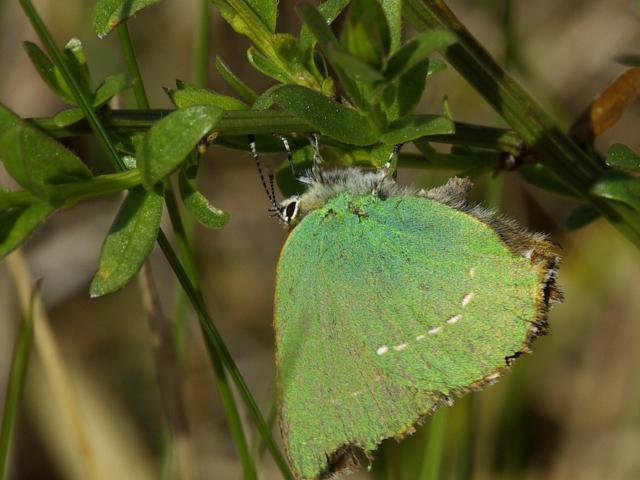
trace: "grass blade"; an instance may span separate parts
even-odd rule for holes
[[[33,313],[34,295],[32,294],[28,310],[23,315],[16,339],[5,398],[2,425],[0,431],[0,479],[5,480],[7,473],[6,467],[10,449],[12,432],[17,418],[20,399],[24,388],[28,362],[29,353],[31,348],[33,337]]]

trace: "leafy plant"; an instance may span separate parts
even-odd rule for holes
[[[591,140],[579,145],[557,127],[548,116],[490,56],[440,0],[327,0],[316,7],[306,3],[297,7],[302,23],[298,36],[277,32],[277,2],[273,0],[212,0],[215,7],[237,33],[248,38],[247,62],[275,83],[264,92],[254,92],[217,57],[216,69],[238,96],[232,97],[180,81],[167,94],[177,108],[170,113],[150,110],[127,29],[127,20],[135,13],[159,1],[98,0],[95,7],[94,28],[100,38],[117,29],[129,72],[106,76],[94,91],[82,43],[74,38],[60,51],[30,1],[20,1],[45,50],[28,41],[24,47],[42,80],[70,107],[49,118],[24,120],[0,104],[0,160],[22,191],[0,190],[0,259],[22,244],[47,217],[86,198],[127,192],[103,246],[98,269],[91,285],[91,296],[105,295],[124,287],[138,272],[157,241],[197,314],[217,377],[234,440],[247,479],[257,476],[226,376],[232,379],[284,478],[293,478],[286,462],[206,308],[182,218],[169,177],[178,174],[180,203],[196,221],[209,228],[223,228],[230,216],[212,205],[195,186],[201,152],[211,143],[248,150],[244,135],[256,135],[261,149],[283,151],[275,135],[287,135],[293,147],[293,162],[302,169],[309,165],[313,154],[303,136],[311,132],[321,134],[325,157],[335,164],[379,167],[396,145],[413,142],[419,153],[402,153],[399,162],[415,167],[452,169],[462,175],[478,175],[517,168],[525,180],[546,190],[579,199],[584,204],[567,219],[568,225],[576,229],[603,215],[633,243],[640,247],[640,158],[625,145],[613,145],[605,157],[596,153]],[[445,102],[440,113],[414,113],[431,76],[445,68],[445,62],[433,56],[438,51],[512,127],[512,131],[455,122]],[[53,139],[88,133],[94,133],[113,164],[113,173],[95,176],[81,159]],[[126,89],[133,89],[144,120],[133,112],[110,109],[109,100]],[[167,208],[178,242],[179,254],[175,252],[159,225],[163,209]],[[275,176],[285,195],[300,188],[285,164]],[[403,17],[418,33],[409,40],[403,37]],[[455,145],[447,154],[432,148],[432,142]],[[331,24],[342,14],[342,28],[338,35]]]

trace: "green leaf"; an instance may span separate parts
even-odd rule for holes
[[[325,16],[314,6],[310,4],[302,4],[297,7],[297,10],[305,25],[313,35],[322,49],[324,50],[331,46],[338,46],[338,40],[329,26]]]
[[[404,73],[392,84],[386,87],[382,95],[382,104],[387,116],[388,120],[392,121],[405,116],[413,111],[418,104],[425,88],[427,75],[428,75],[432,60],[426,59]]]
[[[259,52],[254,47],[250,47],[247,51],[247,58],[252,66],[265,75],[281,83],[290,83],[290,78],[287,72],[282,70],[279,65],[271,61],[270,59]]]
[[[400,144],[422,137],[432,135],[452,134],[455,133],[455,127],[453,122],[449,119],[443,116],[431,115],[411,115],[403,118],[391,124],[388,131],[381,136],[381,142],[388,144]]]
[[[636,172],[640,172],[640,157],[631,149],[625,145],[621,144],[614,144],[608,150],[606,158],[607,164],[614,168]]]
[[[591,187],[590,191],[595,195],[615,201],[624,203],[640,212],[640,181],[639,179],[624,172],[611,170],[604,173],[596,183]]]
[[[154,190],[146,190],[140,187],[136,187],[129,192],[121,206],[106,238],[103,243],[101,251],[98,270],[93,279],[90,288],[90,294],[93,299],[113,292],[123,287],[138,271],[152,250],[159,230],[163,206],[163,197]]]
[[[567,217],[565,220],[565,224],[568,229],[572,230],[576,230],[585,226],[600,217],[600,213],[588,205],[581,205],[573,210]]]
[[[384,80],[383,75],[377,70],[353,55],[338,48],[329,48],[327,52],[327,56],[333,66],[338,66],[348,75],[353,79],[360,82],[373,83]]]
[[[96,91],[93,106],[97,108],[105,104],[112,99],[115,95],[132,86],[133,80],[131,76],[123,73],[124,74],[116,74],[107,76],[98,87]]]
[[[0,213],[0,260],[25,241],[32,232],[56,209],[48,203],[38,203],[24,208],[18,208]]]
[[[389,59],[387,67],[384,73],[386,78],[389,80],[396,78],[416,65],[424,60],[429,55],[452,44],[456,41],[455,35],[449,31],[441,30],[430,30],[417,36],[403,46]]]
[[[174,104],[179,108],[184,108],[199,105],[211,105],[219,108],[223,110],[248,110],[250,107],[241,100],[201,88],[188,86],[177,90],[166,90]]]
[[[54,65],[46,54],[35,44],[27,41],[23,45],[29,57],[40,77],[58,97],[68,104],[75,105],[75,99],[71,91],[58,69]]]
[[[313,6],[307,4],[303,4],[298,7],[298,12],[304,22],[316,38],[321,49],[330,61],[329,55],[335,50],[342,50],[332,30],[330,29],[321,13]],[[361,91],[354,79],[344,72],[341,66],[337,64],[332,64],[343,88],[356,107],[365,111],[370,108],[369,103]]]
[[[246,101],[250,103],[254,102],[258,96],[255,91],[254,91],[238,78],[222,60],[220,57],[216,57],[216,67],[218,71],[228,84]]]
[[[566,187],[547,167],[540,163],[537,163],[532,165],[524,165],[517,170],[520,175],[528,182],[540,188],[559,194],[572,197],[576,196],[573,192]]]
[[[198,191],[194,185],[193,181],[183,168],[179,176],[179,184],[181,197],[185,206],[198,222],[202,225],[208,228],[217,229],[224,227],[229,221],[229,214],[214,207],[203,194]]]
[[[378,139],[378,134],[366,117],[354,110],[336,102],[330,100],[323,95],[317,92],[304,87],[293,85],[285,85],[275,90],[273,96],[275,101],[285,110],[295,115],[310,125],[320,133],[347,144],[358,145],[369,145],[375,143]]]
[[[246,0],[246,1],[270,31],[274,34],[276,28],[278,0]]]
[[[74,77],[88,98],[92,96],[90,85],[91,81],[89,69],[83,47],[81,41],[77,38],[71,38],[64,47],[63,56]]]
[[[97,0],[93,12],[93,23],[96,34],[101,38],[108,34],[118,25],[129,18],[142,9],[159,2],[161,0]]]
[[[223,112],[220,108],[212,106],[200,105],[178,110],[161,119],[150,128],[136,152],[137,163],[142,175],[142,182],[146,189],[152,188],[159,181],[176,169],[193,149],[199,141],[214,129]]]
[[[236,32],[246,36],[252,41],[256,48],[264,54],[267,52],[272,52],[271,38],[274,31],[275,21],[274,18],[273,25],[269,25],[269,19],[261,17],[247,1],[243,0],[212,0],[223,17]]]
[[[391,53],[395,52],[401,45],[402,39],[402,0],[382,0],[381,3],[383,9],[389,26],[391,42],[390,49]]]
[[[81,160],[63,146],[30,125],[5,107],[0,104],[0,159],[11,176],[26,190],[44,199],[49,199],[52,192],[50,187],[56,184],[87,180],[92,177],[90,170],[83,164]]]
[[[119,92],[131,86],[132,78],[127,74],[117,74],[106,77],[96,91],[92,107],[96,110],[111,100]],[[76,123],[85,117],[83,111],[77,106],[72,108],[63,110],[57,113],[53,118],[55,125],[59,127],[66,127]]]
[[[341,46],[347,51],[361,60],[378,69],[382,68],[391,47],[391,36],[385,13],[378,0],[353,0],[351,4],[343,26],[341,38]]]
[[[351,1],[349,0],[328,0],[317,6],[317,11],[324,20],[325,25],[331,24],[335,19]],[[308,50],[313,48],[316,41],[316,37],[311,32],[306,23],[301,28],[299,36],[299,42],[302,49]],[[303,9],[309,7],[302,5],[298,7],[301,15]]]
[[[54,115],[53,120],[56,126],[61,127],[66,127],[76,123],[84,118],[84,114],[82,110],[78,107],[72,107],[74,108],[65,109],[61,111]]]

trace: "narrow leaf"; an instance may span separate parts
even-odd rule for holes
[[[250,107],[242,101],[230,96],[223,95],[204,89],[189,86],[185,88],[176,90],[166,90],[174,104],[179,108],[184,108],[199,105],[211,105],[219,108],[223,110],[248,110]]]
[[[218,71],[229,85],[246,101],[250,103],[254,102],[258,96],[255,91],[254,91],[238,78],[222,60],[220,57],[216,57],[216,67]]]
[[[336,46],[338,42],[326,19],[323,15],[315,6],[308,4],[302,4],[297,7],[297,10],[305,25],[312,33],[320,46],[323,50],[331,46]]]
[[[324,20],[326,25],[330,25],[350,2],[350,0],[328,0],[317,6],[317,11]],[[301,28],[299,36],[299,42],[302,49],[311,49],[315,43],[316,39],[305,22]],[[299,11],[302,16],[301,9],[304,7],[300,5]]]
[[[390,125],[390,129],[381,136],[381,142],[388,144],[400,144],[422,137],[432,135],[452,134],[455,133],[455,127],[453,122],[449,119],[443,116],[431,115],[410,115]]]
[[[53,120],[56,126],[61,127],[66,127],[76,123],[84,118],[84,114],[82,110],[78,107],[74,107],[62,110],[53,116]]]
[[[345,20],[340,39],[341,46],[348,52],[357,57],[364,62],[376,68],[382,68],[391,47],[391,36],[385,13],[378,0],[352,0]]]
[[[4,404],[0,434],[0,478],[7,479],[7,461],[9,457],[12,435],[22,404],[21,400],[24,389],[30,351],[33,338],[33,312],[34,300],[37,289],[37,285],[31,296],[30,306],[22,311],[22,320],[14,344],[14,348],[8,380],[4,394]]]
[[[81,41],[77,38],[71,38],[65,46],[63,52],[63,57],[77,82],[88,98],[92,96],[90,85],[91,81],[89,69],[87,62],[86,57]]]
[[[216,208],[209,202],[207,198],[196,189],[191,179],[187,177],[187,173],[183,169],[179,176],[179,184],[181,197],[185,206],[198,222],[202,225],[208,228],[217,229],[224,227],[229,221],[229,214]]]
[[[75,101],[74,97],[59,71],[54,65],[49,58],[36,44],[26,41],[23,45],[28,55],[36,70],[41,78],[57,96],[65,102],[74,105]]]
[[[528,182],[540,188],[559,194],[572,197],[576,195],[559,179],[547,167],[540,163],[537,163],[532,165],[524,165],[517,170],[520,175]]]
[[[131,86],[131,77],[127,74],[117,74],[106,77],[97,90],[93,102],[93,108],[96,110],[111,100],[111,98],[121,91]],[[57,113],[53,118],[54,123],[59,127],[66,127],[76,123],[85,117],[83,111],[77,106],[72,108],[63,110]]]
[[[426,84],[426,80],[431,64],[432,59],[426,59],[404,73],[394,82],[385,89],[382,95],[382,103],[388,119],[390,121],[396,120],[412,112],[418,104],[422,96]]]
[[[609,148],[606,158],[607,164],[614,168],[616,168],[633,172],[640,172],[640,157],[631,149],[625,145],[621,144],[615,144]]]
[[[157,182],[169,174],[179,166],[200,140],[213,130],[222,114],[222,110],[213,106],[200,105],[178,110],[165,117],[153,125],[144,137],[136,153],[137,163],[142,175],[143,185],[149,189]]]
[[[449,31],[441,30],[430,30],[417,36],[403,46],[389,59],[387,67],[384,73],[387,79],[392,80],[424,60],[429,55],[454,43],[456,39],[455,35]]]
[[[153,248],[158,232],[162,215],[163,197],[154,191],[138,187],[130,191],[122,204],[107,236],[102,246],[98,270],[91,283],[90,292],[92,298],[99,297],[115,291],[123,287],[138,271]]]
[[[252,66],[265,75],[281,83],[285,84],[290,83],[290,78],[288,72],[284,71],[281,67],[262,54],[256,49],[254,47],[250,47],[247,51],[247,58]]]
[[[55,209],[52,205],[43,202],[31,205],[25,208],[18,208],[0,213],[0,260],[24,242],[28,237]]]
[[[132,86],[133,80],[131,75],[122,73],[124,74],[116,74],[107,76],[97,88],[93,105],[95,107],[99,107],[105,104],[113,98],[117,94],[126,89]]]
[[[93,19],[94,29],[98,37],[102,38],[108,34],[118,25],[129,18],[142,9],[159,2],[161,0],[97,0],[93,12]]]
[[[373,83],[384,79],[383,75],[377,70],[358,58],[349,53],[337,48],[329,48],[327,52],[327,57],[334,66],[339,66],[345,73],[355,80],[360,82]]]
[[[402,0],[382,0],[381,4],[385,14],[389,27],[391,42],[390,49],[391,53],[395,52],[401,45],[402,39]]]
[[[276,29],[277,13],[278,0],[246,0],[246,2],[254,11],[270,31],[274,33]]]
[[[595,220],[600,217],[600,213],[588,205],[583,205],[578,207],[571,212],[570,213],[565,220],[565,224],[568,229],[572,230],[576,230],[583,227],[587,225]]]
[[[621,171],[615,171],[611,170],[604,173],[601,177],[591,188],[591,192],[598,196],[627,204],[640,213],[640,179]]]
[[[0,158],[10,175],[25,189],[43,198],[49,198],[50,191],[48,187],[61,183],[68,183],[90,179],[91,173],[81,160],[63,146],[30,125],[5,107],[0,104]]]
[[[375,143],[378,139],[378,134],[367,119],[354,110],[331,100],[317,92],[300,86],[290,85],[285,85],[276,90],[273,95],[276,102],[285,110],[295,115],[310,125],[320,133],[345,143],[355,145],[369,145]]]

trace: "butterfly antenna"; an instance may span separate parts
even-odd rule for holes
[[[270,210],[274,209],[277,210],[277,203],[275,197],[274,191],[272,186],[271,190],[268,188],[259,158],[258,156],[255,138],[253,135],[249,135],[248,137],[251,155],[255,163],[259,173],[263,188],[271,204]]]
[[[278,207],[275,203],[275,197],[276,199],[275,190],[275,183],[274,181],[275,177],[272,171],[269,169],[268,177],[269,181],[269,186],[271,194],[271,198],[274,200],[272,202],[274,207]]]
[[[287,160],[293,177],[297,179],[298,177],[297,173],[296,173],[294,164],[293,160],[293,156],[288,139],[284,136],[280,135],[276,135],[281,141],[287,154]]]
[[[313,148],[314,152],[313,164],[312,171],[313,176],[317,181],[323,182],[322,169],[322,165],[324,162],[320,152],[319,145],[319,136],[315,133],[310,137],[310,142]]]

